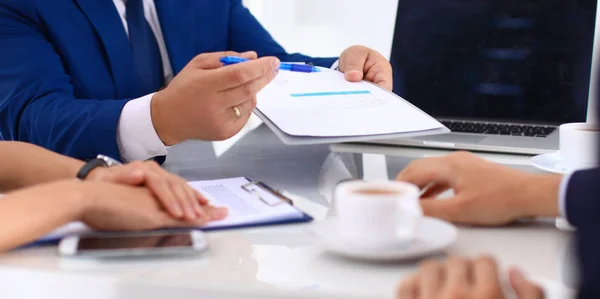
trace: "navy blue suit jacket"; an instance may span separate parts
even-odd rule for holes
[[[585,299],[592,298],[600,298],[600,191],[600,169],[594,169],[577,172],[573,175],[570,181],[567,191],[566,205],[567,215],[569,222],[578,227],[577,245],[581,282],[579,298]]]
[[[123,24],[111,0],[0,0],[0,140],[18,140],[33,143],[63,154],[82,159],[92,157],[100,153],[119,158],[116,137],[117,125],[122,108],[130,99],[142,96],[138,91],[130,46]],[[195,56],[202,53],[231,50],[239,52],[253,50],[261,56],[271,55],[279,57],[283,61],[303,61],[326,67],[332,66],[336,58],[312,58],[298,54],[287,54],[242,4],[240,0],[155,0],[157,10],[173,70],[176,75]]]

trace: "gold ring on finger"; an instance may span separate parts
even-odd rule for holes
[[[236,117],[239,118],[241,116],[241,112],[239,108],[238,107],[234,107],[232,108]]]

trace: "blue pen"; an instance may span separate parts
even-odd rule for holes
[[[320,72],[320,69],[313,66],[307,65],[297,64],[285,63],[281,63],[279,69],[288,71],[309,73],[316,72]],[[241,57],[231,56],[221,57],[220,60],[225,66],[245,62],[249,60]]]

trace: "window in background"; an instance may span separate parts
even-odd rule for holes
[[[394,30],[396,11],[398,0],[378,0],[375,6],[372,1],[356,0],[285,0],[243,0],[244,3],[282,46],[289,52],[301,52],[308,55],[317,56],[338,56],[343,50],[352,45],[361,44],[380,51],[384,56],[389,57]]]

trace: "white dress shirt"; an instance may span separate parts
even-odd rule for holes
[[[117,130],[117,141],[121,159],[125,162],[136,160],[146,160],[158,156],[163,156],[167,154],[167,148],[160,139],[155,130],[152,121],[150,104],[153,94],[149,94],[140,98],[129,101],[124,107],[121,114]],[[173,79],[173,72],[163,35],[155,5],[153,0],[144,0],[144,5],[145,17],[157,40],[162,59],[165,82],[167,84]],[[128,28],[126,18],[126,9],[125,2],[128,0],[113,0],[116,8],[122,20],[125,29],[128,34]]]

